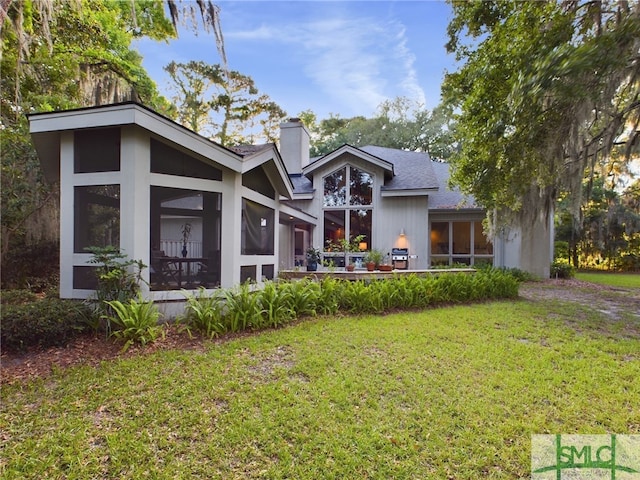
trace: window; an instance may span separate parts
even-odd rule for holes
[[[120,171],[120,128],[110,128],[108,129],[95,129],[76,131],[74,135],[74,173],[80,173]]]
[[[275,215],[274,210],[270,208],[249,200],[243,198],[242,213],[241,254],[246,255],[274,255],[274,225]]]
[[[86,248],[93,247],[120,246],[120,185],[96,185],[94,186],[79,186],[74,188],[74,253],[87,253]]]
[[[431,242],[431,266],[457,264],[476,265],[483,263],[491,263],[493,259],[492,245],[489,240],[484,234],[481,221],[447,221],[443,222],[432,222],[430,238]]]
[[[348,165],[326,176],[323,180],[324,234],[325,245],[347,238],[351,239],[362,234],[371,249],[372,227],[373,179],[371,174],[352,166]]]
[[[223,172],[219,169],[210,165],[183,152],[175,149],[155,139],[150,139],[151,172],[178,176],[221,181]]]
[[[219,286],[221,273],[220,269],[221,247],[221,193],[152,186],[151,190],[150,249],[150,280],[152,290],[169,290],[185,288],[196,288],[200,286],[211,288]]]
[[[242,179],[242,185],[269,198],[274,199],[276,198],[276,192],[271,182],[265,173],[263,167],[261,166],[243,174]]]

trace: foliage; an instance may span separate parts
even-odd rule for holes
[[[261,325],[262,312],[260,299],[258,294],[253,291],[252,286],[249,282],[245,283],[233,289],[227,290],[224,293],[226,305],[225,318],[225,325],[228,331],[232,332],[236,332],[258,327]]]
[[[609,0],[601,2],[451,2],[455,17],[450,22],[448,48],[461,63],[460,69],[446,77],[443,93],[448,103],[458,112],[456,134],[461,147],[452,157],[452,180],[490,212],[499,211],[505,222],[514,221],[524,225],[543,214],[548,215],[558,195],[564,192],[570,195],[573,215],[578,216],[582,182],[586,172],[593,172],[596,165],[617,149],[623,152],[622,158],[628,160],[637,149],[638,124],[640,105],[637,101],[640,76],[637,53],[640,40],[640,11],[630,3]]]
[[[128,349],[132,344],[137,343],[144,345],[152,342],[162,335],[165,329],[157,323],[161,315],[153,301],[145,301],[140,295],[135,299],[131,299],[127,302],[123,302],[116,300],[106,302],[116,314],[108,316],[109,323],[113,326],[112,336],[125,340],[124,350]]]
[[[0,290],[0,304],[5,305],[19,305],[36,301],[38,297],[35,293],[29,290],[25,289],[17,289],[13,290]]]
[[[367,263],[374,263],[377,267],[382,263],[384,256],[383,252],[377,249],[372,249],[366,253],[364,257],[364,262]]]
[[[306,251],[306,257],[308,262],[313,262],[317,263],[320,261],[321,257],[321,253],[319,249],[314,247],[309,247]]]
[[[21,288],[27,288],[35,292],[43,292],[58,286],[59,280],[59,242],[41,242],[31,245],[20,244],[16,241],[10,250],[11,254],[2,259],[2,289]]]
[[[550,274],[550,278],[563,279],[569,279],[574,278],[575,274],[575,270],[573,266],[568,263],[568,262],[560,260],[555,260],[551,265]]]
[[[201,287],[196,295],[185,291],[187,303],[184,316],[179,320],[185,325],[188,330],[195,329],[208,338],[212,338],[224,332],[226,329],[224,322],[224,310],[223,295],[218,290],[212,294],[207,293],[203,286]]]
[[[13,351],[22,350],[32,347],[40,347],[63,346],[86,329],[86,319],[89,313],[85,305],[79,302],[54,298],[47,298],[27,303],[9,305],[4,303],[5,296],[3,291],[2,320],[2,328],[0,334],[2,349]],[[20,295],[23,300],[28,300],[26,296]]]
[[[3,434],[2,477],[8,479],[81,478],[258,478],[307,480],[325,478],[501,480],[531,477],[531,435],[539,432],[640,433],[640,394],[637,320],[614,320],[589,306],[557,301],[520,301],[460,306],[417,312],[321,319],[255,335],[237,337],[202,350],[168,350],[55,372],[49,380],[3,385],[0,418]]]
[[[360,243],[363,242],[366,237],[363,233],[355,236],[350,239],[343,238],[335,242],[327,240],[326,250],[330,252],[342,252],[346,253],[351,252],[360,252]]]
[[[181,320],[189,330],[194,329],[201,332],[210,338],[223,333],[282,326],[300,317],[310,315],[333,315],[339,312],[363,314],[368,313],[380,313],[398,310],[417,309],[446,304],[505,298],[515,298],[518,294],[518,283],[514,273],[498,269],[487,268],[472,274],[460,273],[447,273],[422,276],[415,275],[390,277],[379,281],[362,280],[356,281],[344,281],[326,277],[319,283],[308,280],[288,282],[266,282],[262,288],[254,287],[248,282],[234,289],[216,291],[209,295],[203,288],[196,296],[186,293],[187,305],[185,316]]]
[[[284,288],[272,281],[264,283],[258,295],[262,319],[259,328],[272,327],[277,327],[285,324],[295,318],[295,312],[292,305],[292,299],[291,294],[288,288]]]
[[[99,264],[96,269],[97,285],[94,298],[89,301],[94,309],[96,319],[103,319],[108,320],[104,326],[108,335],[111,331],[111,325],[109,320],[113,318],[115,314],[110,302],[114,301],[126,303],[135,299],[140,291],[141,274],[146,265],[140,260],[128,259],[127,255],[114,246],[92,247],[86,249],[94,255],[88,263]]]
[[[453,116],[447,106],[441,105],[430,111],[423,106],[405,97],[399,97],[395,99],[382,102],[373,118],[366,118],[361,116],[350,118],[342,118],[333,115],[316,123],[316,115],[309,111],[303,112],[299,115],[312,134],[311,155],[318,156],[326,154],[345,144],[359,147],[370,145],[414,151],[427,152],[432,158],[443,160],[449,157],[454,147],[452,132],[454,127],[452,121]]]
[[[286,282],[279,284],[281,288],[285,289],[288,293],[289,304],[293,314],[294,318],[298,318],[306,316],[314,316],[317,314],[319,305],[318,305],[321,292],[321,288],[319,283],[307,279],[294,282]]]
[[[174,61],[163,68],[171,78],[176,95],[172,98],[178,107],[178,121],[189,128],[203,135],[211,137],[223,145],[255,144],[256,137],[272,142],[276,141],[279,124],[286,118],[286,113],[265,94],[260,95],[254,81],[248,76],[236,71],[230,71],[221,65],[209,65],[202,61],[191,61],[187,63],[178,63]],[[212,116],[212,112],[216,112],[217,116]],[[258,133],[254,133],[259,124]],[[247,130],[251,132],[248,137]]]
[[[559,204],[557,221],[556,238],[565,241],[568,245],[568,253],[564,258],[571,261],[576,268],[605,268],[611,270],[633,270],[640,267],[635,258],[640,257],[640,190],[636,190],[633,183],[621,192],[613,181],[609,181],[603,173],[585,181],[583,187],[585,202],[580,211],[580,222],[575,222],[565,198]]]
[[[27,245],[58,241],[59,213],[58,184],[46,182],[30,137],[26,114],[137,99],[162,113],[170,113],[170,106],[159,94],[155,85],[142,66],[142,57],[130,47],[133,39],[145,36],[163,41],[176,34],[165,15],[162,3],[152,0],[121,2],[94,0],[54,2],[41,0],[3,2],[2,27],[0,31],[0,99],[2,168],[1,215],[2,260],[12,257]]]

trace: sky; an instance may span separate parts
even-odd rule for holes
[[[345,118],[360,115],[371,118],[381,102],[400,96],[408,97],[431,109],[440,102],[440,87],[446,71],[455,71],[456,65],[453,55],[445,53],[446,29],[452,14],[450,6],[442,1],[431,0],[395,1],[233,1],[217,0],[221,10],[221,22],[229,68],[251,77],[260,92],[266,94],[292,117],[308,109],[312,110],[319,120],[335,115]],[[169,78],[162,68],[172,61],[184,63],[194,60],[202,60],[209,64],[220,63],[213,34],[201,33],[197,36],[186,27],[181,29],[179,38],[168,43],[145,40],[136,43],[136,47],[143,56],[143,65],[162,93],[170,99]]]

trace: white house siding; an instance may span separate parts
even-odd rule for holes
[[[393,247],[408,248],[410,256],[417,256],[409,259],[409,269],[423,269],[428,268],[428,244],[429,232],[428,228],[429,222],[428,202],[426,196],[417,196],[415,197],[378,197],[378,206],[374,222],[375,245],[386,253],[390,252]],[[406,236],[401,237],[400,233],[403,228]]]
[[[495,264],[501,267],[521,269],[541,278],[549,278],[551,261],[553,261],[553,246],[552,242],[554,237],[553,215],[547,220],[541,212],[533,223],[525,228],[517,225],[499,228],[496,237],[496,251]]]

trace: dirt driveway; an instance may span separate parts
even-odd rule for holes
[[[617,321],[624,318],[636,318],[640,320],[640,289],[604,286],[575,280],[548,280],[541,282],[527,282],[520,286],[520,296],[528,300],[542,302],[552,300],[574,302],[594,309]]]

